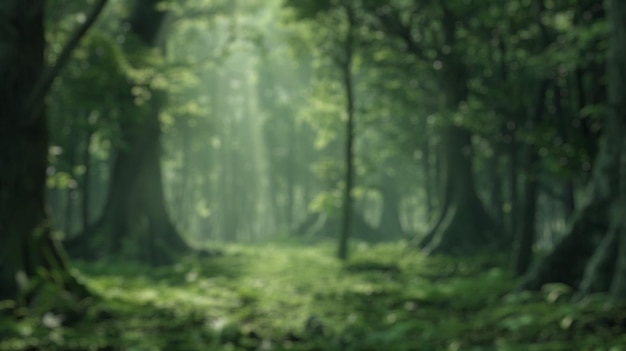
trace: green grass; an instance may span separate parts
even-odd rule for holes
[[[35,303],[35,309],[14,311],[0,320],[0,350],[358,350],[574,350],[613,351],[626,350],[625,310],[604,310],[602,296],[574,306],[569,301],[570,289],[557,285],[547,286],[542,293],[509,295],[515,283],[497,257],[458,259],[424,256],[400,244],[354,245],[350,262],[342,263],[334,258],[335,248],[332,244],[299,245],[278,243],[252,246],[227,246],[222,256],[207,258],[186,257],[174,266],[154,269],[136,265],[105,262],[75,265],[77,272],[99,299],[72,302],[52,292]],[[9,311],[10,301],[0,302],[0,311]]]

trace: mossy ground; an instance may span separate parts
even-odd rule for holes
[[[223,247],[223,255],[212,257],[186,257],[176,265],[156,269],[125,263],[75,263],[77,274],[99,298],[71,302],[53,293],[40,297],[31,310],[14,310],[11,301],[0,302],[0,311],[8,312],[0,319],[0,350],[301,350],[599,350],[613,351],[626,350],[626,309],[606,308],[601,295],[578,304],[570,304],[570,289],[560,285],[547,286],[540,294],[509,294],[516,283],[507,272],[504,258],[495,256],[469,259],[426,257],[399,243],[374,245],[356,244],[352,247],[352,257],[346,264],[336,260],[332,243],[309,245],[276,243],[259,245]]]

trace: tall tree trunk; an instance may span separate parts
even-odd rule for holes
[[[422,128],[424,140],[423,140],[421,149],[422,153],[422,171],[424,176],[423,185],[425,189],[426,197],[426,219],[428,223],[432,219],[434,206],[433,201],[433,189],[434,185],[432,181],[431,153],[429,133],[427,119],[425,118],[421,118],[420,128]]]
[[[94,131],[92,127],[90,126],[86,134],[85,139],[85,145],[83,151],[83,160],[85,169],[82,178],[82,194],[81,201],[82,227],[82,231],[86,230],[90,222],[91,196],[90,190],[91,184],[91,160],[90,147],[92,138]]]
[[[63,229],[66,237],[70,237],[74,231],[75,217],[75,211],[77,194],[77,190],[73,181],[76,177],[75,172],[77,162],[76,155],[79,144],[77,127],[75,126],[70,126],[71,130],[68,144],[67,151],[69,155],[67,159],[68,163],[68,172],[73,182],[67,186],[65,190],[65,199],[66,197],[64,212]],[[72,116],[71,118],[76,118],[76,116]]]
[[[522,227],[517,236],[515,246],[514,257],[515,273],[520,276],[526,273],[530,265],[532,257],[532,251],[536,235],[536,214],[538,195],[538,175],[536,169],[536,165],[539,159],[537,150],[534,145],[530,145],[528,158],[526,172],[526,176],[524,190],[525,190],[524,203],[522,210]]]
[[[509,207],[508,235],[513,238],[517,238],[519,229],[518,227],[519,219],[519,178],[518,173],[520,170],[518,152],[519,147],[517,139],[517,129],[510,131],[511,140],[508,149],[509,165],[508,169],[509,187],[509,197],[510,209]]]
[[[559,242],[551,253],[543,258],[535,268],[531,270],[520,285],[519,289],[539,289],[543,284],[551,282],[562,282],[580,288],[579,296],[589,292],[600,291],[610,288],[611,296],[615,299],[623,299],[626,294],[626,234],[623,217],[626,177],[625,161],[626,153],[623,136],[625,132],[626,108],[626,48],[623,44],[626,40],[626,3],[620,0],[611,0],[607,11],[610,29],[609,42],[609,54],[607,64],[607,83],[609,107],[605,126],[587,190],[587,200],[576,212],[567,235]],[[606,277],[612,273],[613,277],[608,285]]]
[[[420,246],[428,253],[462,254],[473,253],[494,243],[495,229],[492,220],[487,213],[476,192],[469,151],[471,147],[471,132],[459,127],[449,126],[443,135],[442,172],[441,176],[444,182],[444,188],[442,212],[439,219],[428,235],[420,242]]]
[[[566,97],[560,86],[559,86],[558,78],[555,83],[553,97],[556,117],[558,118],[558,133],[564,143],[570,143],[572,142],[570,134],[571,124],[571,116],[575,116],[576,112],[564,108],[563,99],[567,98],[568,100],[565,106],[572,106],[573,104],[569,103],[570,97],[568,90],[566,90]],[[570,176],[565,181],[563,187],[563,207],[566,219],[570,217],[575,208],[575,196],[574,177]]]
[[[490,246],[496,242],[496,226],[477,195],[472,168],[472,133],[466,129],[455,125],[449,125],[443,132],[441,141],[443,150],[441,157],[442,166],[441,173],[444,190],[441,215],[436,224],[427,235],[419,244],[426,252],[454,254],[470,254]],[[440,81],[445,97],[445,104],[447,108],[456,109],[468,96],[467,82],[468,74],[465,66],[461,59],[462,55],[454,50],[457,46],[456,37],[457,17],[442,3],[444,17],[442,21],[446,45],[453,49],[441,59],[443,64]]]
[[[107,201],[101,217],[85,234],[75,240],[68,241],[68,248],[74,256],[89,259],[110,256],[134,260],[153,265],[172,263],[182,253],[190,249],[174,227],[166,210],[163,190],[160,160],[160,138],[161,134],[159,116],[163,94],[152,90],[152,98],[144,106],[134,107],[131,101],[125,101],[129,107],[127,111],[137,116],[127,116],[122,129],[122,138],[124,146],[118,150],[111,174]],[[156,9],[157,0],[137,0],[129,19],[131,32],[144,46],[158,48],[159,31],[165,17],[165,13]]]
[[[297,131],[296,126],[296,121],[293,119],[288,119],[288,135],[287,140],[289,147],[288,154],[286,175],[287,197],[287,211],[286,215],[287,223],[286,221],[288,231],[292,230],[295,224],[294,217],[296,177],[296,165],[297,139],[296,135]]]
[[[66,199],[65,204],[65,208],[63,226],[63,230],[66,237],[70,237],[74,231],[75,225],[75,215],[74,210],[76,206],[77,190],[74,188],[68,186],[65,190],[65,197]]]
[[[619,146],[618,168],[619,184],[617,189],[618,197],[612,208],[611,215],[610,230],[616,234],[619,245],[616,265],[610,293],[612,300],[624,300],[626,295],[626,222],[623,216],[626,209],[626,142],[623,137],[626,130],[626,44],[626,2],[619,0],[611,0],[608,12],[610,33],[609,40],[608,79],[609,120],[615,120],[620,127],[614,136],[615,142]]]
[[[500,172],[500,167],[501,153],[499,150],[500,145],[495,145],[494,153],[487,162],[487,171],[491,182],[490,188],[491,206],[495,221],[498,225],[502,226],[504,224],[503,201],[503,191],[502,193],[503,184]]]
[[[579,287],[574,299],[579,300],[591,294],[605,292],[609,290],[615,271],[615,264],[618,252],[618,242],[616,232],[612,232],[604,237],[593,253],[585,267]]]
[[[348,255],[348,241],[351,231],[353,209],[352,202],[352,193],[354,173],[354,148],[353,140],[354,136],[354,102],[352,74],[354,35],[354,11],[351,4],[345,6],[345,8],[348,26],[344,44],[345,52],[341,62],[342,66],[341,68],[346,98],[346,115],[347,113],[345,148],[345,160],[346,164],[345,185],[343,203],[343,214],[341,230],[339,240],[338,257],[343,260],[347,259]]]
[[[32,287],[30,283],[37,277],[71,291],[82,294],[87,293],[69,272],[68,265],[62,249],[52,237],[49,218],[45,209],[45,191],[48,150],[48,135],[47,122],[44,110],[44,97],[48,89],[44,81],[44,2],[31,0],[4,0],[0,9],[0,21],[4,26],[0,34],[0,95],[2,102],[0,106],[0,186],[0,233],[2,244],[0,248],[0,299],[15,299]]]
[[[504,238],[498,231],[497,226],[484,207],[477,194],[472,167],[472,132],[450,121],[450,125],[442,131],[439,145],[440,155],[435,161],[438,165],[436,169],[438,173],[434,180],[443,188],[443,200],[439,202],[440,214],[433,227],[418,244],[427,252],[442,253],[472,254],[495,245],[500,245]],[[457,30],[461,20],[445,2],[438,2],[437,5],[441,11],[441,34],[443,45],[451,50],[444,50],[435,62],[440,64],[437,81],[445,99],[443,109],[455,112],[468,97],[468,84],[469,75],[463,59],[464,53],[459,51],[457,40]],[[423,43],[414,40],[412,24],[404,21],[404,16],[399,9],[385,6],[384,14],[376,17],[384,31],[404,42],[408,51],[420,60],[431,61],[424,52]]]
[[[525,196],[521,214],[522,226],[516,237],[515,244],[515,273],[519,276],[525,274],[530,265],[532,254],[532,249],[535,241],[536,233],[536,214],[539,184],[537,166],[539,159],[538,151],[536,145],[531,144],[527,146],[528,153],[525,167],[526,173],[526,177],[524,183]],[[545,107],[545,100],[548,87],[548,81],[542,80],[539,86],[538,94],[530,120],[532,126],[536,125],[542,118]]]
[[[189,210],[186,204],[193,200],[188,197],[188,184],[191,177],[191,147],[193,136],[192,129],[188,117],[182,124],[182,148],[181,152],[182,162],[181,168],[179,176],[180,180],[178,192],[177,201],[174,205],[178,210],[176,214],[178,218],[177,219],[178,225],[181,230],[189,230]]]
[[[576,208],[575,190],[575,186],[573,178],[568,178],[563,187],[564,199],[563,209],[565,213],[564,217],[566,220],[569,219],[574,212]]]
[[[382,189],[383,207],[380,224],[378,229],[380,240],[392,240],[401,238],[404,234],[400,220],[400,197],[398,193],[396,177],[386,174],[383,180]]]
[[[497,109],[500,115],[508,117],[502,119],[500,129],[504,150],[500,150],[496,142],[495,152],[497,156],[499,154],[508,159],[507,168],[507,177],[509,188],[508,197],[506,201],[507,206],[505,207],[505,197],[501,194],[500,212],[501,216],[500,224],[508,237],[513,238],[517,237],[517,218],[519,198],[518,187],[518,151],[517,132],[520,118],[516,113],[512,112],[511,106],[505,105]],[[498,43],[494,64],[499,68],[500,81],[505,85],[513,86],[514,84],[509,80],[510,74],[509,75],[510,66],[507,57],[507,41],[503,38],[499,38]]]
[[[442,143],[440,138],[437,138],[434,147],[433,151],[434,175],[432,184],[432,188],[435,190],[435,194],[432,194],[434,208],[442,207],[442,199],[437,196],[445,193],[443,184],[441,176],[442,176]],[[430,224],[435,217],[431,217],[429,222]],[[434,209],[432,213],[437,213]],[[438,211],[441,212],[441,210]]]

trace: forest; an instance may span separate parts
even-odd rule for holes
[[[626,351],[626,137],[626,0],[61,0],[1,0],[0,11],[0,351],[53,350],[187,351],[202,350],[261,351],[279,350],[360,351],[560,350]]]

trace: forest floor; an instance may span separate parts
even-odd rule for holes
[[[577,304],[570,304],[570,289],[558,284],[546,286],[540,293],[509,294],[515,283],[501,264],[504,260],[497,257],[458,259],[424,256],[400,244],[354,245],[351,259],[344,264],[334,258],[334,246],[330,244],[299,245],[283,244],[224,246],[222,255],[211,257],[187,257],[175,265],[158,269],[129,264],[99,263],[75,263],[77,274],[99,298],[75,303],[71,307],[80,317],[58,308],[56,298],[41,298],[30,311],[13,312],[10,317],[0,315],[0,350],[125,350],[132,351],[165,350],[426,350],[574,350],[613,351],[626,350],[626,310],[604,309],[602,295]],[[0,312],[7,309],[0,300]]]

